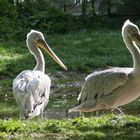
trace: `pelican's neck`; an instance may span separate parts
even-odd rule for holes
[[[140,51],[136,44],[133,42],[132,41],[128,35],[124,33],[123,38],[126,45],[126,46],[131,53],[133,58],[133,65],[134,71],[132,72],[136,73],[139,73],[140,75]]]
[[[37,62],[36,66],[35,66],[34,70],[36,70],[40,71],[44,73],[45,69],[45,62],[44,57],[41,51],[41,50],[36,47],[36,49],[34,49],[34,52],[32,52],[35,57],[35,58]]]

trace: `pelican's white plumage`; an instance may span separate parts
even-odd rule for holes
[[[49,100],[49,98],[51,82],[50,78],[44,73],[45,69],[45,63],[43,55],[39,48],[43,48],[57,63],[65,69],[67,69],[63,63],[60,60],[53,52],[45,41],[44,37],[42,33],[34,30],[30,30],[32,31],[27,34],[27,41],[26,39],[27,46],[32,54],[34,55],[37,62],[36,66],[35,66],[34,70],[26,70],[22,72],[14,79],[13,84],[13,90],[14,96],[20,109],[20,118],[23,119],[28,118],[32,118],[41,114],[42,115],[43,115],[43,111],[47,104]]]
[[[132,55],[133,59],[133,68],[113,68],[105,70],[99,71],[97,71],[89,75],[85,78],[85,82],[80,93],[78,98],[79,104],[73,108],[69,110],[69,113],[78,111],[81,112],[88,112],[97,110],[102,109],[113,109],[128,103],[134,100],[140,96],[140,51],[137,45],[140,45],[140,39],[139,30],[137,26],[128,20],[124,23],[124,24],[122,28],[122,36],[126,46]]]

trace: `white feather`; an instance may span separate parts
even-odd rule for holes
[[[73,108],[69,110],[69,112],[78,111],[83,112],[87,112],[94,111],[100,109],[106,109],[117,108],[117,107],[128,103],[136,99],[140,96],[140,51],[137,45],[137,44],[140,45],[140,39],[139,30],[137,26],[128,20],[124,23],[124,24],[122,28],[122,36],[126,45],[126,46],[132,55],[133,59],[133,64],[134,62],[133,68],[114,68],[101,71],[97,71],[89,75],[85,78],[85,82],[79,95],[78,99],[79,105],[78,105]]]
[[[13,83],[13,92],[17,102],[20,108],[21,111],[22,109],[22,112],[26,112],[26,110],[27,108],[30,113],[31,112],[33,111],[34,116],[36,116],[40,114],[41,110],[40,108],[37,109],[36,107],[34,110],[34,106],[39,102],[43,105],[42,109],[44,109],[49,100],[49,96],[50,92],[51,81],[49,77],[43,73],[39,71],[34,71],[26,70],[28,71],[24,71],[17,76]],[[24,115],[21,115],[21,119],[23,116]],[[31,113],[30,114],[31,117],[32,116]]]

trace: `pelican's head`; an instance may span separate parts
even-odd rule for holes
[[[28,47],[32,44],[38,43],[36,42],[41,39],[44,40],[45,40],[43,34],[40,32],[35,30],[31,30],[27,35],[27,37],[26,42]]]
[[[51,49],[45,40],[43,34],[40,32],[35,30],[31,30],[27,35],[27,37],[26,42],[28,47],[31,52],[35,54],[37,50],[37,48],[41,48],[45,50],[51,57],[55,62],[56,62],[62,67],[66,70],[67,70],[67,68],[62,62],[55,54]]]
[[[139,43],[140,45],[140,37],[139,28],[129,20],[126,20],[126,21],[123,26],[122,29],[122,34],[123,38],[125,34],[126,35],[128,36],[133,40],[131,41],[135,41]]]

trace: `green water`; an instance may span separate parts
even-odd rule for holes
[[[68,73],[62,74],[64,73],[57,73],[57,75],[55,75],[55,77],[50,76],[52,80],[52,85],[51,89],[50,100],[44,111],[44,118],[49,118],[60,119],[68,117],[73,118],[77,116],[77,113],[73,113],[69,114],[66,113],[68,109],[69,109],[76,105],[77,101],[77,97],[81,89],[81,87],[84,81],[84,76],[85,78],[86,74]],[[11,87],[7,88],[9,89],[1,88],[0,89],[0,117],[1,119],[8,118],[18,118],[19,114],[19,110],[13,96]],[[124,106],[120,107],[121,110],[126,114],[136,115],[139,116],[140,114],[140,99],[138,99]],[[111,113],[111,110],[101,110],[96,112],[90,113],[85,113],[85,116],[90,116],[104,114]],[[113,113],[119,113],[116,109]]]

